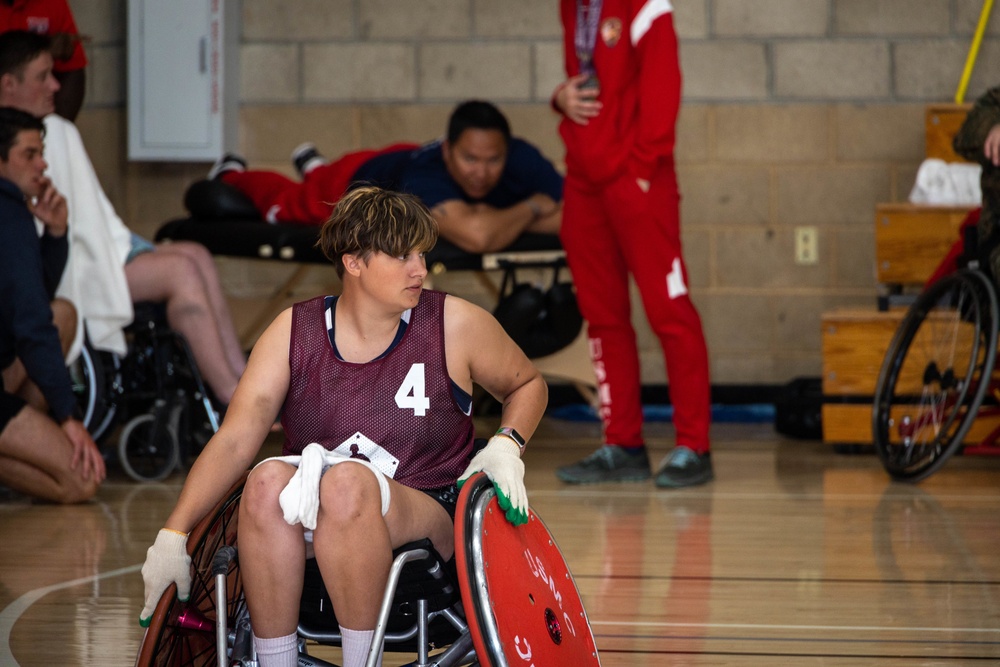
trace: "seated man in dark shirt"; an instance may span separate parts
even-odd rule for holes
[[[245,169],[245,160],[232,154],[222,157],[209,175],[241,189],[269,222],[321,225],[328,219],[334,204],[354,184],[368,184],[415,195],[432,211],[442,237],[468,252],[479,253],[502,250],[524,232],[558,234],[561,221],[562,178],[551,163],[530,143],[512,136],[507,118],[493,105],[479,100],[460,103],[449,119],[446,138],[423,145],[397,144],[383,149],[354,152],[328,164],[309,143],[293,152],[293,159],[304,180],[298,182],[274,172]]]
[[[981,180],[982,205],[978,220],[980,251],[988,256],[990,268],[996,281],[1000,278],[1000,86],[995,86],[979,97],[953,140],[953,147],[957,153],[968,160],[979,163],[982,167]]]
[[[43,174],[47,165],[42,156],[43,123],[32,115],[16,109],[0,107],[0,363],[3,385],[0,395],[0,484],[20,492],[53,502],[68,503],[81,502],[93,496],[105,475],[105,466],[99,450],[82,423],[74,417],[76,402],[62,354],[76,328],[75,312],[69,301],[57,300],[50,305],[68,255],[66,202]],[[45,231],[39,240],[32,215],[41,221]],[[65,330],[63,339],[53,321],[53,310]]]

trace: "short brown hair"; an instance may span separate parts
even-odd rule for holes
[[[392,256],[400,256],[414,251],[425,252],[434,247],[438,237],[437,223],[419,199],[412,195],[395,192],[372,186],[365,186],[349,191],[336,204],[330,218],[322,227],[317,245],[334,266],[341,279],[344,274],[343,255],[348,254],[359,256],[365,262],[375,251]]]
[[[0,34],[0,77],[4,74],[13,74],[19,81],[23,80],[25,68],[43,53],[50,52],[51,46],[51,40],[47,36],[24,30],[12,30]]]

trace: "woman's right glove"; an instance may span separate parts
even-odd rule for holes
[[[187,553],[187,534],[164,528],[160,530],[153,545],[147,551],[147,558],[141,570],[145,586],[145,605],[140,614],[140,626],[148,627],[157,604],[170,583],[176,583],[178,600],[185,601],[189,599],[191,586],[191,558]]]
[[[528,503],[524,480],[524,465],[519,456],[519,445],[508,437],[495,435],[488,442],[487,446],[474,456],[470,463],[457,482],[459,489],[475,472],[483,471],[493,483],[497,494],[498,505],[503,510],[508,521],[516,526],[528,523]]]

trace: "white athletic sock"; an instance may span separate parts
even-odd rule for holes
[[[253,642],[258,659],[259,667],[297,667],[298,645],[297,634],[293,633],[282,637],[272,638],[260,638],[254,635]]]
[[[364,667],[375,630],[353,630],[340,626],[341,633],[343,638],[342,645],[344,667]],[[382,661],[381,651],[376,666],[381,667]]]

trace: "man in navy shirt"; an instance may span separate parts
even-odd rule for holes
[[[326,162],[310,143],[299,147],[293,154],[293,161],[303,177],[301,183],[274,172],[246,169],[241,157],[227,154],[214,166],[210,176],[231,184],[248,196],[268,222],[320,225],[328,219],[334,203],[354,184],[370,184],[415,195],[431,210],[443,237],[467,252],[481,253],[501,250],[525,232],[557,235],[561,222],[562,178],[551,163],[532,144],[512,136],[508,121],[498,109],[488,102],[471,100],[460,104],[450,115],[446,137],[421,146],[398,144],[383,149],[352,152],[333,162]]]
[[[0,108],[0,363],[3,385],[0,395],[0,484],[23,493],[53,502],[68,503],[81,502],[93,496],[105,475],[105,466],[99,450],[82,423],[74,417],[76,402],[62,354],[76,329],[76,312],[68,301],[52,299],[68,255],[66,202],[43,174],[47,165],[42,156],[43,123],[30,114],[11,108]],[[41,240],[37,234],[33,215],[45,226]]]

